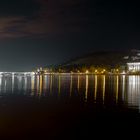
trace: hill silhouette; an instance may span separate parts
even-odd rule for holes
[[[88,54],[87,54],[83,56],[72,59],[62,64],[61,65],[62,68],[68,68],[68,69],[72,67],[86,66],[89,67],[87,66],[92,66],[92,65],[97,67],[101,66],[108,67],[114,67],[124,65],[126,65],[126,63],[131,62],[140,62],[140,50],[125,50],[121,51],[103,51],[95,52]]]

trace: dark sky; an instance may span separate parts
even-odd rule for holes
[[[122,0],[112,1],[114,0],[9,0],[0,1],[0,71],[11,71],[30,70],[35,67],[59,64],[77,56],[84,55],[82,54],[100,50],[111,50],[130,49],[132,48],[139,49],[140,43],[140,16],[139,5],[137,1],[126,2]]]

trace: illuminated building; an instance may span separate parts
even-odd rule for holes
[[[140,62],[134,62],[130,63],[127,63],[127,67],[129,72],[140,72]]]
[[[129,56],[125,56],[124,59],[127,60],[127,68],[128,72],[140,72],[140,50],[131,50],[131,54]]]

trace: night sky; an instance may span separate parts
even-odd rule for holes
[[[129,2],[124,2],[121,0],[114,1],[112,0],[4,0],[0,2],[0,71],[29,71],[36,67],[41,66],[55,65],[66,61],[72,58],[85,54],[100,50],[108,50],[135,49],[140,49],[140,15],[139,6],[138,2],[133,1]]]

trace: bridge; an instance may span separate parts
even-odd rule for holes
[[[30,75],[28,76],[35,75],[35,73],[33,72],[0,72],[0,75],[9,76],[13,76],[11,75],[15,76],[18,75],[16,76],[20,75],[26,76]]]

